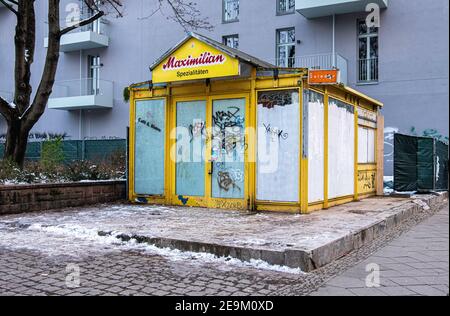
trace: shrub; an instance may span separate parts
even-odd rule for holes
[[[59,137],[54,140],[48,141],[43,142],[42,144],[41,161],[40,162],[44,170],[48,175],[52,175],[56,173],[59,166],[63,163],[64,159],[64,155],[62,139],[63,138]]]
[[[0,183],[4,183],[10,180],[14,180],[20,176],[21,172],[20,168],[10,159],[4,159],[0,161]]]

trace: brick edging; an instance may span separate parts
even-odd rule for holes
[[[114,202],[126,198],[126,181],[98,181],[96,182],[76,182],[48,184],[24,185],[14,185],[0,186],[0,215],[27,213],[51,210],[63,209],[69,207],[76,207],[104,203]]]

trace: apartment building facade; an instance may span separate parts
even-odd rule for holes
[[[341,82],[383,102],[385,120],[385,167],[387,176],[392,172],[392,136],[394,132],[412,133],[448,138],[449,92],[448,63],[449,5],[447,0],[418,1],[414,0],[196,0],[200,13],[215,27],[210,31],[197,31],[205,35],[271,63],[286,67],[339,68],[341,75]],[[152,79],[148,66],[185,36],[185,30],[170,19],[170,9],[165,7],[154,14],[158,1],[140,0],[123,0],[125,17],[117,18],[112,15],[64,36],[62,40],[61,55],[54,91],[45,114],[34,128],[35,132],[66,133],[73,139],[125,138],[129,115],[129,108],[123,97],[123,89],[132,83]],[[13,94],[14,36],[15,17],[5,8],[0,8],[0,25],[3,30],[0,34],[0,95],[11,99]],[[32,82],[35,88],[43,70],[47,32],[46,1],[36,2],[37,26],[37,40]],[[70,23],[74,8],[82,5],[80,0],[62,0],[61,23]],[[379,27],[366,27],[367,6],[373,4],[380,9]],[[0,118],[0,135],[6,131],[5,122]],[[82,9],[82,15],[90,15]]]

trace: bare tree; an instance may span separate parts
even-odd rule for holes
[[[60,0],[48,0],[48,46],[44,69],[36,92],[32,98],[33,88],[31,84],[31,66],[34,61],[36,34],[35,0],[0,0],[0,2],[16,16],[15,40],[15,62],[14,79],[15,85],[14,100],[10,103],[0,97],[0,113],[7,121],[7,131],[4,158],[11,159],[22,168],[30,131],[43,114],[52,91],[60,54],[60,40],[63,35],[75,29],[91,23],[109,13],[122,17],[122,0],[82,0],[93,14],[87,18],[67,27],[60,28]],[[202,20],[195,3],[189,0],[152,0],[158,5],[156,11],[161,11],[164,4],[172,11],[169,17],[177,22],[185,29],[211,29],[210,25],[206,20]]]

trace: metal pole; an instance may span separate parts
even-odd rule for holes
[[[336,18],[335,14],[333,14],[332,19],[332,58],[333,68],[336,68],[336,57],[335,40],[335,36]]]

